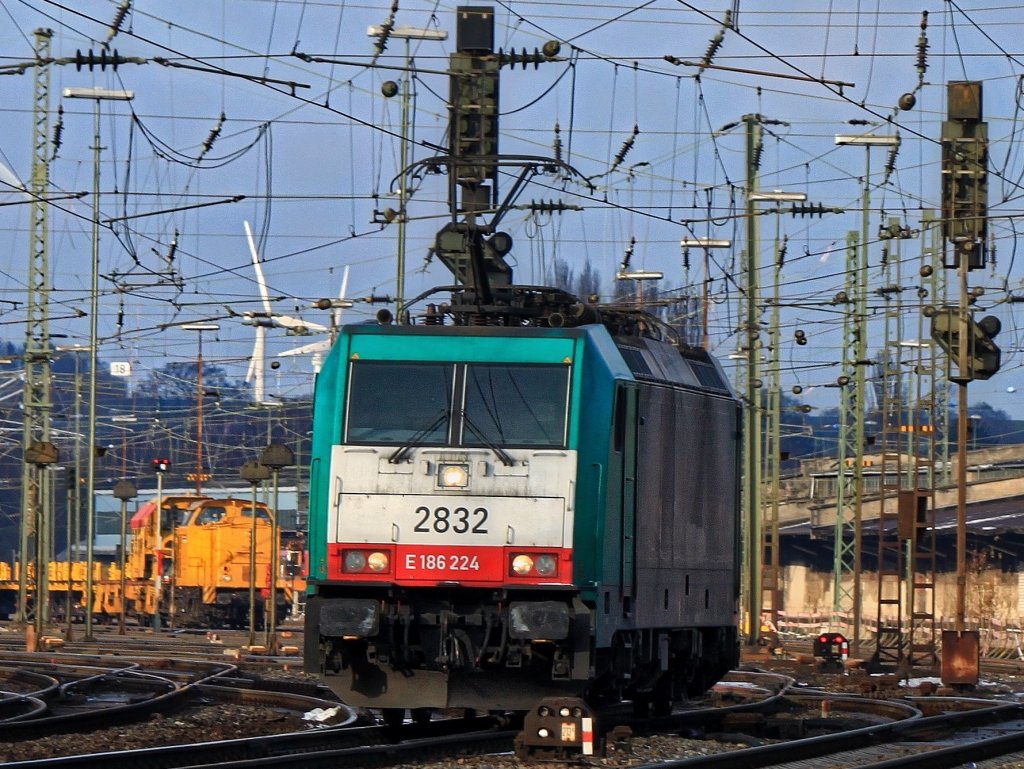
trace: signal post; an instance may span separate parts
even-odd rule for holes
[[[978,630],[966,630],[966,507],[968,419],[967,385],[974,379],[988,379],[1000,368],[1000,351],[993,339],[1000,329],[999,321],[993,315],[974,322],[972,304],[976,298],[968,286],[969,271],[985,267],[987,229],[987,125],[982,119],[982,83],[977,81],[954,81],[947,84],[948,118],[942,126],[942,218],[944,238],[952,244],[952,260],[943,262],[945,267],[958,270],[959,300],[956,308],[924,308],[932,320],[932,336],[950,358],[950,380],[958,385],[957,561],[956,628],[942,633],[942,680],[945,685],[975,687],[980,675],[980,646]]]

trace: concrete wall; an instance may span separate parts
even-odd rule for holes
[[[1020,627],[1024,593],[1024,575],[973,565],[968,571],[966,599],[966,619],[969,628]],[[802,627],[813,633],[819,632],[816,624],[829,625],[832,613],[834,585],[832,572],[814,571],[805,566],[790,566],[783,569],[782,612],[781,629]],[[956,617],[956,578],[954,573],[939,574],[934,592],[936,619],[941,626],[951,627]],[[876,626],[878,599],[878,579],[875,573],[863,573],[861,587],[863,624],[872,628]],[[895,617],[895,607],[886,606],[885,622]],[[908,617],[909,611],[904,594],[903,614]],[[852,578],[843,587],[852,594]]]

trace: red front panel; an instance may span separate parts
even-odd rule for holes
[[[442,545],[398,545],[376,546],[364,544],[331,544],[329,548],[329,580],[387,582],[412,586],[430,586],[442,583],[456,583],[467,586],[492,586],[500,584],[572,584],[572,549],[544,548],[474,547]],[[557,574],[549,577],[514,575],[510,567],[512,558],[519,553],[550,553],[556,555],[558,562]],[[365,570],[358,573],[343,572],[344,551],[386,552],[390,562],[389,571],[377,573]]]
[[[505,556],[502,548],[444,546],[430,545],[409,545],[396,547],[395,576],[397,582],[486,582],[491,583],[503,581],[505,570]]]

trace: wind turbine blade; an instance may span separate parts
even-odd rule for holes
[[[265,340],[266,328],[257,325],[252,357],[245,378],[245,382],[254,381],[253,398],[256,404],[264,403],[265,395],[264,363],[265,357]]]
[[[273,315],[274,326],[292,330],[301,330],[304,332],[325,332],[329,329],[320,324],[309,322],[295,317],[280,315]]]
[[[343,272],[343,276],[339,293],[339,299],[346,299],[350,265],[346,265]],[[333,324],[334,328],[340,328],[343,310],[342,306],[335,309],[333,320]]]
[[[294,348],[287,349],[277,354],[277,357],[288,357],[326,352],[330,350],[332,344],[327,340],[319,340],[319,341],[311,343]]]
[[[17,192],[22,199],[27,200],[32,200],[31,196],[26,192],[26,186],[18,177],[15,172],[8,167],[4,163],[0,162],[0,182],[11,188],[4,192]]]
[[[243,222],[248,244],[251,254],[258,285],[263,304],[264,310],[268,315],[272,312],[267,288],[258,253],[248,221]]]

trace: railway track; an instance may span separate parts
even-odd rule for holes
[[[926,766],[935,769],[1024,749],[1024,711],[1017,704],[995,704],[991,701],[931,697],[897,701],[831,694],[822,690],[794,689],[792,677],[775,673],[735,672],[700,706],[657,719],[636,719],[623,708],[607,712],[604,730],[627,725],[631,731],[729,733],[746,732],[785,741],[713,755],[653,763],[650,767],[708,768],[869,766],[878,769]],[[91,717],[108,724],[115,718],[144,718],[178,696],[177,708],[198,701],[215,706],[237,704],[304,711],[335,704],[307,693],[319,691],[314,683],[261,681],[220,660],[173,660],[66,654],[22,654],[0,655],[0,688],[17,688],[17,692],[0,693],[0,732],[29,738],[60,730],[89,729]],[[480,756],[481,766],[497,766],[495,755],[511,751],[518,725],[496,718],[436,720],[424,725],[407,724],[397,731],[383,726],[364,726],[353,713],[340,717],[341,724],[317,730],[195,744],[6,763],[12,767],[98,767],[114,760],[138,767],[383,766],[459,759],[460,766],[473,767],[472,756]],[[95,710],[76,713],[74,701],[63,710],[60,701],[73,695],[98,700]],[[16,713],[13,700],[42,703],[30,715]],[[266,691],[279,683],[285,691]]]
[[[828,734],[784,741],[710,756],[638,766],[632,769],[753,769],[757,768],[786,769],[822,769],[860,767],[879,769],[940,769],[1024,750],[1023,711],[1018,704],[993,704],[988,701],[971,701],[951,698],[941,703],[934,700],[926,704],[932,709],[945,705],[955,710],[931,715],[920,713],[916,716]],[[870,703],[881,701],[858,698],[830,698],[833,715],[842,710],[848,713],[871,711]],[[823,701],[817,695],[808,695],[809,699]],[[964,711],[965,703],[974,706]]]
[[[358,715],[335,701],[314,695],[320,691],[316,686],[296,686],[294,682],[264,683],[260,689],[255,679],[243,677],[235,665],[220,661],[103,655],[45,654],[21,652],[0,654],[0,740],[8,743],[71,733],[87,733],[98,728],[140,722],[153,717],[172,715],[187,708],[220,707],[228,704],[283,711],[298,715],[311,711],[337,709],[342,713],[332,720],[351,725]]]
[[[384,726],[356,726],[227,741],[173,746],[118,752],[115,759],[126,766],[165,769],[192,767],[300,767],[383,766],[461,755],[478,755],[511,750],[512,741],[516,732],[498,719],[486,717],[473,719],[450,719],[421,724],[408,724],[398,729]],[[48,769],[62,767],[81,769],[108,769],[114,755],[107,753],[8,763],[3,766],[13,769]]]

